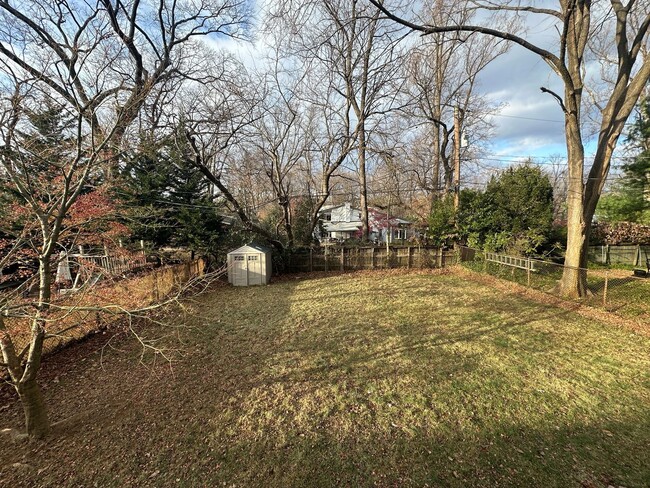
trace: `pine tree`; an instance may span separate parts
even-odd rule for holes
[[[134,239],[150,242],[157,247],[165,246],[186,247],[193,251],[216,255],[222,235],[222,224],[207,181],[192,162],[191,151],[182,135],[184,130],[180,126],[175,134],[160,141],[155,142],[143,137],[137,150],[128,159],[122,171],[123,187],[121,191],[128,215],[127,221]]]
[[[121,184],[117,187],[118,195],[123,203],[123,213],[126,217],[126,222],[131,231],[133,240],[144,240],[151,243],[156,247],[168,244],[172,233],[172,213],[165,199],[169,192],[171,184],[170,175],[171,163],[164,153],[162,145],[143,137],[136,151],[127,158],[121,173]]]

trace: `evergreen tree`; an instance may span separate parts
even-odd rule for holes
[[[139,148],[127,161],[122,172],[123,183],[122,193],[128,216],[127,223],[131,230],[134,239],[141,239],[152,243],[157,247],[165,246],[186,247],[193,251],[216,255],[222,236],[222,226],[217,207],[211,195],[209,184],[192,162],[191,153],[180,127],[176,132],[179,136],[171,136],[155,143],[146,138],[142,138]]]
[[[510,253],[528,255],[537,252],[548,240],[552,230],[553,214],[553,189],[548,177],[537,167],[527,163],[515,168],[509,168],[497,177],[492,177],[484,193],[467,191],[461,193],[461,210],[457,216],[459,231],[467,239],[470,246],[483,248],[494,251],[505,251]]]
[[[143,240],[151,243],[155,246],[159,247],[170,243],[172,231],[172,212],[166,200],[171,185],[170,176],[171,163],[164,152],[164,144],[154,142],[146,138],[142,138],[136,151],[128,157],[121,172],[122,184],[118,186],[118,194],[124,206],[123,212],[126,217],[126,222],[131,231],[133,240]]]
[[[194,166],[191,150],[184,136],[184,132],[181,126],[170,150],[170,161],[172,165],[170,176],[171,183],[168,199],[170,204],[175,207],[172,211],[176,227],[171,239],[172,243],[178,246],[187,247],[194,251],[203,252],[216,255],[222,235],[222,226],[221,219],[218,214],[218,208],[210,192],[210,185],[199,169]]]
[[[611,193],[602,197],[598,207],[598,215],[600,219],[611,222],[632,222],[650,224],[650,99],[645,99],[640,103],[639,112],[632,127],[628,140],[637,154],[631,162],[622,166],[623,174],[619,181],[614,185]]]

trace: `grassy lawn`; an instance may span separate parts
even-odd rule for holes
[[[100,341],[76,351],[66,351],[46,364],[47,398],[55,420],[75,416],[56,436],[41,444],[0,444],[0,485],[29,486],[335,486],[568,487],[650,487],[650,338],[500,291],[451,275],[368,272],[307,279],[286,279],[265,288],[222,288],[197,299],[194,317],[180,318],[188,327],[161,330],[170,336],[161,341],[177,349],[173,366],[149,354],[139,365],[136,341],[125,339],[100,354]],[[0,429],[20,422],[14,402],[1,408]],[[55,362],[69,365],[53,379]],[[147,334],[159,336],[161,329],[149,328]]]
[[[650,278],[634,277],[632,269],[615,269],[597,266],[589,269],[587,277],[588,287],[592,295],[578,301],[599,308],[603,308],[623,318],[642,322],[650,325]],[[477,261],[462,263],[467,268],[480,273],[487,274],[528,287],[528,276],[525,270],[489,262]],[[530,286],[534,289],[554,294],[553,290],[562,275],[562,267],[538,262],[536,264],[537,271],[530,273]],[[603,306],[603,296],[605,289],[605,276],[608,277],[607,292]]]

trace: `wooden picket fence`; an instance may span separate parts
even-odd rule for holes
[[[285,261],[285,271],[292,272],[336,271],[402,268],[440,268],[458,263],[457,254],[452,250],[446,250],[440,247],[420,246],[392,246],[388,248],[384,247],[327,247],[319,249],[294,250]]]

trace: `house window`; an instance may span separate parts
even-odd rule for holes
[[[324,213],[323,216],[323,220],[326,221],[331,221],[332,219],[332,214],[330,213]]]
[[[394,232],[394,238],[399,240],[403,240],[406,239],[406,229],[396,229]]]
[[[258,260],[258,256],[254,255],[249,255],[248,258],[249,261],[256,261]]]
[[[235,255],[234,258],[235,261],[244,261],[244,256],[242,255]]]

